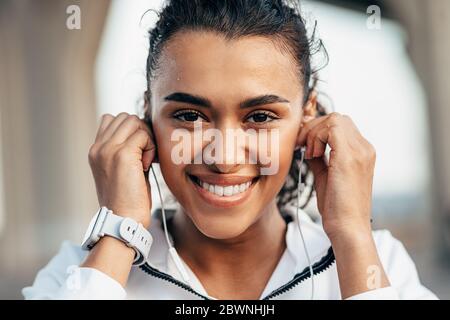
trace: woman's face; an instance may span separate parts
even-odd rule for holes
[[[259,219],[273,203],[287,176],[291,163],[301,120],[303,93],[293,58],[265,37],[248,37],[227,41],[222,36],[209,32],[188,31],[179,33],[166,44],[160,58],[158,72],[151,86],[152,97],[149,105],[162,174],[169,188],[197,228],[206,236],[217,239],[229,239],[240,235]],[[258,140],[236,139],[227,138],[226,130],[232,133],[243,132]],[[209,128],[209,132],[222,133],[222,141],[216,136],[209,139],[203,136]],[[237,160],[238,153],[244,154],[245,161]],[[261,170],[271,166],[273,170]]]

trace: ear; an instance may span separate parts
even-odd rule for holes
[[[310,95],[309,99],[308,100],[303,108],[303,117],[307,116],[314,117],[314,119],[317,115],[317,92],[313,90]]]
[[[145,91],[144,96],[144,120],[147,124],[151,132],[153,140],[153,142],[156,146],[156,141],[152,123],[151,110],[150,99],[150,95],[149,91]],[[159,162],[158,155],[158,149],[156,148],[155,157],[154,155],[153,163],[157,163]]]
[[[313,90],[310,94],[309,98],[302,110],[303,111],[301,123],[298,134],[298,138],[299,136],[303,126],[303,121],[305,117],[310,117],[315,118],[317,115],[317,92]],[[293,150],[298,151],[301,147],[298,142],[297,140],[296,142],[295,149]]]
[[[150,94],[148,90],[144,92],[144,118],[147,119],[151,118],[150,115],[151,108],[150,107]]]

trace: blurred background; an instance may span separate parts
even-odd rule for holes
[[[159,9],[164,0],[77,0],[0,0],[0,299],[21,299],[20,289],[31,284],[36,274],[57,251],[61,242],[66,239],[79,243],[90,219],[98,206],[94,184],[87,161],[88,148],[93,141],[100,115],[106,112],[116,114],[122,111],[140,114],[145,83],[145,63],[148,47],[147,31],[156,21],[156,14],[148,9]],[[329,64],[320,72],[320,88],[332,102],[334,110],[351,116],[364,135],[377,148],[377,164],[375,176],[373,210],[375,228],[388,228],[406,247],[416,263],[422,282],[441,298],[450,299],[450,124],[450,54],[450,0],[423,1],[419,0],[339,0],[315,1],[302,1],[304,13],[311,31],[317,21],[317,30],[325,45],[330,58]],[[324,59],[319,56],[315,61],[319,67]]]

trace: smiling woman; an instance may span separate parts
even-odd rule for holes
[[[361,299],[436,298],[419,281],[414,266],[402,245],[386,231],[371,231],[371,198],[375,151],[349,117],[335,113],[327,115],[317,100],[311,57],[319,42],[308,36],[301,12],[295,1],[279,0],[203,1],[170,0],[160,12],[157,24],[150,32],[144,119],[124,113],[103,116],[95,141],[88,152],[101,209],[86,232],[85,253],[78,246],[64,245],[60,253],[39,275],[34,285],[23,290],[26,297],[71,298],[138,298],[161,299],[303,299],[309,297],[319,299]],[[237,148],[225,138],[222,157],[199,158],[210,145],[209,138],[182,148],[192,161],[179,163],[172,158],[178,143],[169,138],[181,131],[188,132],[194,142],[199,125],[202,132],[212,129],[223,133],[229,130],[251,131],[261,140],[263,132],[277,133],[278,140],[255,145],[239,141]],[[165,182],[179,203],[170,216],[149,215],[153,207],[148,174],[153,163],[159,163]],[[316,224],[294,202],[301,194],[302,184],[308,173],[313,176],[321,222]],[[237,149],[249,159],[254,148],[276,158],[277,170],[269,175],[260,170],[266,165],[259,158],[254,162],[236,162]],[[56,275],[74,264],[79,266],[76,275],[81,285],[75,289],[66,287],[67,279]]]

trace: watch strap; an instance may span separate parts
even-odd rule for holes
[[[133,264],[135,265],[139,265],[143,263],[147,260],[152,242],[152,238],[150,232],[143,227],[143,225],[128,217],[122,217],[115,214],[110,210],[108,210],[100,231],[101,238],[105,235],[113,237],[124,242],[127,246],[132,248],[137,252]]]

